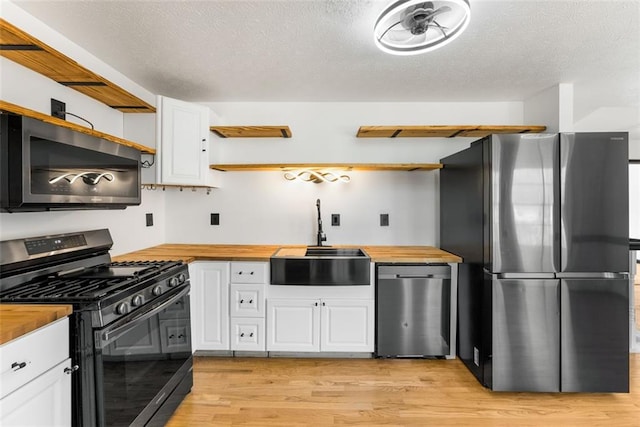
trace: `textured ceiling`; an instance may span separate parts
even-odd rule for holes
[[[377,14],[391,1],[352,0],[210,1],[119,1],[13,0],[17,5],[152,92],[191,101],[519,101],[559,83],[572,83],[581,101],[601,106],[640,106],[640,0],[522,1],[471,0],[472,18],[467,31],[446,47],[430,53],[409,57],[392,56],[379,51],[374,45],[372,31]]]

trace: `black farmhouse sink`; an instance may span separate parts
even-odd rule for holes
[[[370,284],[370,257],[360,248],[307,247],[304,255],[289,255],[279,256],[280,248],[270,259],[271,285],[333,286],[353,286]]]

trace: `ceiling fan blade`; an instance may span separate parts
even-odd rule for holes
[[[451,11],[451,7],[447,6],[443,6],[435,10],[431,13],[427,19],[430,21],[438,15],[444,13]]]
[[[412,39],[414,36],[411,31],[401,28],[403,29],[393,30],[389,31],[386,36],[386,40],[390,42],[404,43]]]
[[[385,36],[391,29],[404,21],[404,19],[400,19],[402,20],[396,22],[390,26],[378,37],[378,41],[381,41]]]
[[[446,32],[445,33],[445,29],[449,29],[449,28],[441,26],[438,22],[434,20],[432,23],[435,24],[436,27],[439,28],[442,33],[444,38],[447,38],[448,36]]]

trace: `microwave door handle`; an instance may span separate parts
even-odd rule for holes
[[[118,338],[131,329],[173,304],[184,296],[189,293],[189,286],[173,297],[157,306],[151,310],[131,319],[129,322],[112,330],[109,330],[100,334],[100,347],[101,347]]]

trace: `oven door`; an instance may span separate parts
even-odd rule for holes
[[[94,332],[98,425],[110,426],[147,425],[156,413],[170,413],[190,390],[192,382],[192,360],[189,300],[189,286],[188,281],[186,286],[176,289],[148,307],[145,306],[108,326]],[[169,411],[162,406],[166,404],[174,407]]]

